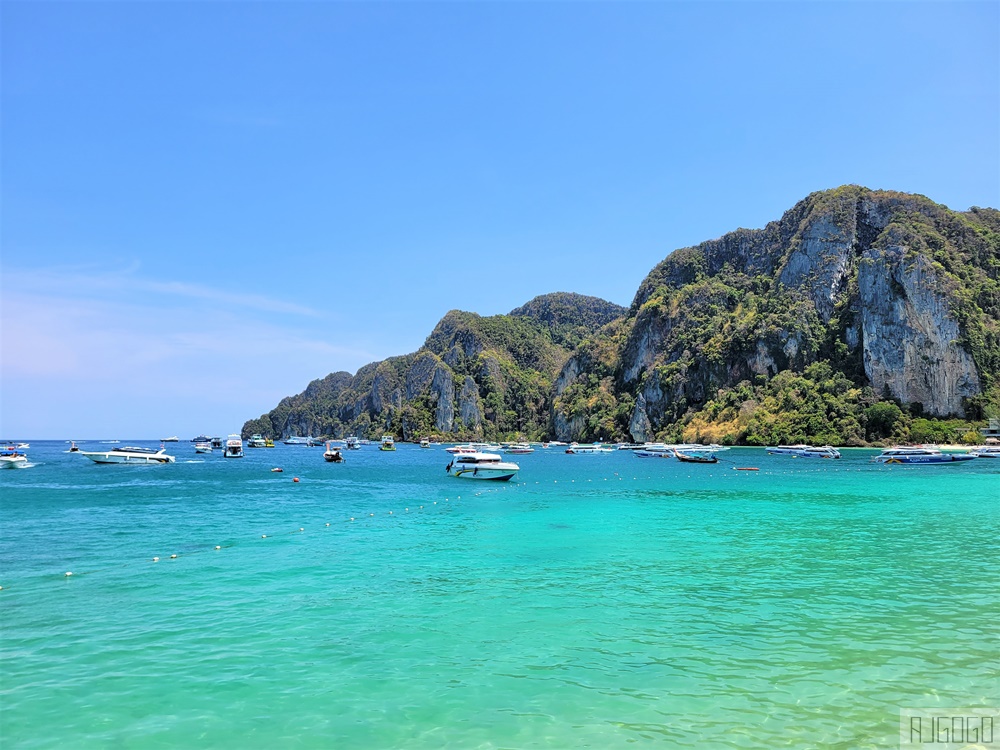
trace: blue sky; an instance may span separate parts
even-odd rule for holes
[[[627,305],[645,274],[672,250],[776,219],[809,193],[848,183],[921,193],[954,209],[1000,205],[1000,3],[701,3],[21,2],[2,3],[2,193],[0,438],[150,438],[231,432],[320,376],[417,349],[442,315],[454,307],[486,315],[506,312],[541,293],[573,290]]]

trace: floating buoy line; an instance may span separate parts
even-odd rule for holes
[[[434,500],[427,504],[404,506],[401,513],[396,514],[392,508],[379,513],[374,512],[343,518],[338,525],[357,524],[359,520],[372,522],[373,519],[401,519],[405,514],[413,515],[416,511],[433,510],[435,506],[444,506],[463,499],[460,494],[453,498],[449,496],[441,500]],[[163,558],[157,555],[139,560],[101,568],[79,571],[67,571],[51,578],[72,579],[122,569],[142,564],[159,564]],[[871,467],[846,468],[827,466],[807,469],[762,471],[756,467],[732,467],[735,471],[748,472],[758,472],[765,475],[781,475],[821,473],[834,473],[848,471],[861,471]],[[249,540],[208,546],[203,549],[195,549],[182,554],[170,553],[165,559],[175,561],[210,552],[219,552],[239,546],[247,546]],[[664,476],[623,476],[616,472],[611,476],[581,480],[580,484],[598,482],[663,480]],[[530,486],[528,481],[501,483],[497,486],[471,493],[474,498],[511,489]],[[306,526],[300,526],[289,531],[274,533],[259,534],[259,540],[267,540],[279,537],[306,533]],[[319,528],[332,528],[332,523],[328,521],[320,523]],[[684,474],[687,479],[697,478],[699,472]],[[1,584],[0,591],[12,590],[9,584]],[[44,574],[34,574],[32,578],[49,578]],[[566,484],[576,484],[576,479],[570,479]],[[551,484],[559,485],[559,479],[554,479]],[[543,482],[537,480],[532,483],[537,486]],[[300,482],[299,477],[294,477],[293,482]],[[282,471],[277,467],[271,471]]]

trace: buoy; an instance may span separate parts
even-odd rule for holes
[[[65,575],[67,577],[69,577],[73,575],[73,573],[71,572],[66,572]]]
[[[328,522],[324,525],[327,527],[331,526],[330,525],[330,523]]]
[[[152,560],[153,562],[157,562],[159,561],[159,557],[157,556],[155,557],[153,557]]]
[[[265,535],[264,533],[261,537],[262,539],[266,539],[267,537],[266,533]]]
[[[271,472],[283,472],[283,469],[279,467],[276,467],[271,469]]]
[[[355,519],[354,517],[351,517],[350,520],[351,521],[353,522]]]
[[[171,559],[176,559],[177,557],[177,555],[175,554],[170,555]]]
[[[293,480],[294,483],[297,483],[301,480],[297,477],[294,477]]]
[[[387,512],[391,515],[392,513],[393,515],[393,511],[389,510],[391,511]]]
[[[220,545],[216,545],[214,549],[217,550],[221,550],[221,546]]]

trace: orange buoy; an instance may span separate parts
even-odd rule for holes
[[[298,477],[294,477],[293,480],[294,483],[298,483],[300,481]]]

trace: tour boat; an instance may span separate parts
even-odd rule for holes
[[[78,451],[79,455],[84,456],[96,463],[103,464],[162,464],[175,462],[175,457],[167,454],[163,446],[157,449],[129,446],[123,446],[104,451]]]
[[[615,449],[598,444],[581,445],[573,443],[564,452],[568,454],[586,454],[609,453],[613,452]]]
[[[226,458],[235,458],[244,456],[242,438],[237,434],[230,434],[227,439],[223,456]]]
[[[486,453],[463,453],[456,455],[451,463],[446,467],[446,471],[452,476],[470,479],[502,481],[507,481],[514,477],[519,470],[519,466],[514,463],[503,462],[501,455]]]
[[[29,465],[27,455],[19,450],[17,446],[7,446],[0,451],[0,468],[23,468]]]
[[[313,442],[313,438],[309,437],[290,436],[282,442],[287,445],[301,445],[310,446]]]
[[[394,440],[393,436],[389,435],[383,435],[380,442],[380,450],[385,451],[395,451],[396,449]]]
[[[841,456],[840,452],[831,446],[816,447],[804,444],[796,445],[782,445],[766,448],[767,453],[774,455],[790,455],[794,457],[839,459]]]
[[[978,446],[968,451],[968,455],[974,456],[978,458],[1000,458],[1000,445],[993,445],[989,446]]]
[[[213,447],[211,441],[203,441],[195,443],[194,447],[196,453],[213,453]]]
[[[526,443],[516,443],[504,446],[503,451],[508,454],[522,455],[534,453],[534,448]]]
[[[343,462],[344,459],[339,448],[337,448],[332,445],[332,441],[328,441],[326,444],[326,449],[323,455],[325,461],[330,462]]]
[[[254,448],[259,448],[266,447],[266,442],[264,437],[260,434],[254,434],[247,440],[247,447]]]
[[[356,450],[360,449],[361,445],[359,438],[355,436],[348,436],[345,440],[345,447],[349,450]]]
[[[179,437],[175,436],[169,436],[171,437],[161,438],[161,442],[163,443],[168,442],[179,442]]]
[[[941,452],[938,448],[924,447],[904,447],[898,446],[882,450],[881,454],[872,458],[873,462],[883,464],[930,464],[951,463],[974,460],[976,456],[966,453],[958,454]]]

